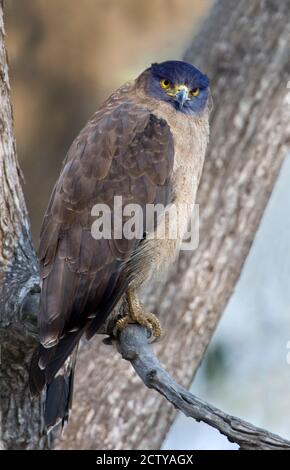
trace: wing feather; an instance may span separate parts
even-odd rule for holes
[[[67,335],[75,342],[80,335],[71,331],[84,331],[87,323],[92,334],[110,312],[127,287],[131,277],[126,272],[126,264],[140,243],[140,239],[129,240],[125,239],[97,240],[91,236],[91,227],[94,219],[91,214],[92,208],[96,203],[105,203],[112,207],[114,195],[122,196],[123,205],[130,203],[140,204],[143,208],[147,203],[161,202],[168,204],[170,197],[170,180],[173,167],[174,151],[173,138],[168,125],[143,105],[138,105],[137,100],[125,91],[119,91],[92,118],[71,146],[58,181],[54,189],[44,220],[41,232],[39,255],[42,278],[42,287],[40,313],[40,341],[45,348],[52,346],[57,355],[52,361],[51,354],[43,353],[42,368],[47,362],[47,356],[53,365],[49,366],[49,378],[65,358],[66,353],[72,350]]]

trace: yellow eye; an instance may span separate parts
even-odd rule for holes
[[[196,89],[192,89],[190,93],[191,93],[192,96],[197,97],[199,95],[200,91],[200,89],[198,88],[194,88]]]
[[[168,89],[170,86],[170,81],[166,79],[162,79],[160,82],[161,87],[164,89]]]

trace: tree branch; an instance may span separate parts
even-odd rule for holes
[[[191,417],[198,421],[202,421],[218,430],[219,432],[227,437],[229,441],[237,443],[241,449],[248,449],[255,450],[262,449],[266,450],[283,449],[290,449],[290,442],[266,430],[257,427],[245,421],[227,414],[213,406],[196,397],[187,390],[175,382],[171,376],[165,370],[161,365],[148,342],[148,334],[146,329],[137,325],[130,325],[121,332],[117,345],[118,350],[124,359],[130,361],[136,372],[148,388],[153,388],[162,395],[179,410],[183,412],[186,416]]]

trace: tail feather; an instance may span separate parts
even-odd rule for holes
[[[46,393],[45,412],[45,423],[48,429],[49,430],[59,423],[63,426],[68,419],[72,405],[73,391],[74,373],[76,361],[77,347],[71,356],[69,356],[64,365],[53,379],[52,382],[47,385]]]
[[[52,382],[53,378],[57,373],[65,362],[67,358],[71,355],[75,348],[79,344],[80,339],[84,332],[84,329],[81,329],[72,333],[68,333],[58,344],[55,348],[55,352],[53,356],[47,365],[45,369],[45,375],[46,383],[48,384]]]
[[[64,424],[67,419],[72,405],[74,370],[76,362],[77,351],[80,338],[83,333],[83,329],[77,332],[71,333],[66,336],[55,346],[49,350],[40,345],[33,354],[30,365],[29,384],[32,395],[36,395],[40,393],[46,385],[45,420],[45,424],[49,429],[60,422]]]

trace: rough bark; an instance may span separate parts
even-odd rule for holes
[[[124,359],[130,361],[135,371],[147,387],[155,390],[165,397],[174,407],[182,412],[187,416],[203,422],[217,429],[232,442],[237,443],[240,449],[255,450],[290,450],[290,441],[284,439],[279,436],[261,428],[258,428],[243,420],[227,414],[206,402],[198,398],[174,381],[161,365],[155,355],[148,341],[148,331],[139,325],[131,325],[122,331],[118,339],[117,347]]]
[[[210,75],[215,106],[211,126],[211,139],[198,197],[200,208],[200,246],[195,252],[183,252],[164,286],[154,286],[145,296],[146,304],[160,316],[166,333],[155,349],[161,361],[178,382],[187,388],[190,384],[219,319],[233,290],[252,242],[284,157],[290,144],[289,110],[285,104],[286,86],[290,73],[290,23],[290,2],[255,0],[219,0],[186,54],[184,58],[191,61]],[[115,351],[96,338],[83,346],[78,363],[75,403],[70,423],[60,444],[61,448],[118,449],[150,449],[159,448],[176,414],[175,409],[154,391],[145,388],[140,380]]]
[[[27,368],[28,362],[34,342],[32,333],[36,317],[33,296],[31,292],[38,281],[37,266],[35,255],[31,241],[29,222],[21,186],[21,174],[18,166],[13,128],[13,117],[10,101],[7,57],[4,42],[3,1],[0,0],[0,301],[1,363],[0,374],[1,402],[1,426],[0,447],[5,448],[44,448],[47,439],[43,433],[43,426],[40,400],[31,400],[27,385]]]

